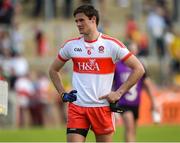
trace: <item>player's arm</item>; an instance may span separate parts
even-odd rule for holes
[[[114,92],[112,92],[107,95],[105,95],[99,98],[100,99],[106,99],[111,103],[113,103],[120,99],[120,97],[128,91],[138,80],[142,77],[145,72],[145,71],[142,65],[138,59],[133,55],[132,54],[129,58],[124,61],[125,64],[132,69],[132,71],[127,80],[128,81],[126,81]]]
[[[132,71],[128,78],[119,88],[116,92],[118,93],[120,97],[130,89],[140,78],[144,75],[145,71],[143,66],[137,58],[133,55],[131,56],[125,61],[124,62],[128,67],[132,69]]]
[[[49,74],[51,79],[57,91],[61,97],[62,101],[65,102],[73,102],[77,100],[77,94],[76,96],[77,91],[75,90],[70,91],[69,93],[65,92],[65,90],[62,84],[59,72],[62,67],[66,63],[58,59],[55,59],[51,66],[50,65]]]
[[[49,75],[52,81],[52,82],[54,85],[56,89],[60,96],[61,95],[65,92],[65,90],[62,84],[61,79],[59,72],[62,67],[64,66],[65,62],[62,61],[58,59],[55,59],[53,63],[51,65],[49,71]]]
[[[155,101],[155,97],[153,95],[153,84],[150,78],[149,77],[145,77],[144,81],[143,82],[143,86],[145,90],[146,91],[148,96],[149,96],[152,106],[152,110],[155,111],[159,110],[157,108],[157,106]]]
[[[133,55],[132,55],[125,61],[124,62],[128,67],[132,69],[132,71],[127,80],[127,81],[124,82],[117,91],[117,92],[121,94],[122,92],[123,94],[126,93],[140,78],[144,75],[145,71],[143,66],[137,58]]]

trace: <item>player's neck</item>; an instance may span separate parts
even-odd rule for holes
[[[84,40],[87,41],[93,41],[97,40],[100,34],[98,31],[94,31],[96,32],[92,32],[88,34],[84,35]]]

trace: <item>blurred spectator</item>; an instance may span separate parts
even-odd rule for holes
[[[138,45],[136,41],[131,37],[126,36],[126,38],[124,42],[128,49],[134,49],[131,51],[133,54],[133,51],[137,52],[135,53],[138,54]]]
[[[139,30],[137,30],[133,32],[132,35],[132,39],[137,43],[138,47],[138,51],[139,51],[137,55],[140,56],[144,56],[144,57],[149,55],[149,44],[147,35]]]
[[[6,49],[9,49],[10,52],[12,52],[12,44],[11,46],[12,43],[11,42],[10,35],[8,31],[9,30],[2,27],[2,29],[0,29],[0,49],[2,54],[5,52],[2,52]]]
[[[138,56],[147,56],[149,54],[148,43],[148,38],[146,34],[141,32],[139,28],[138,27],[137,23],[132,15],[128,15],[128,17],[126,21],[126,29],[125,27],[126,31],[126,38],[130,40],[127,41],[129,41],[128,44],[136,44],[136,45],[138,48]]]
[[[14,72],[13,74],[14,70],[13,72],[13,67],[12,52],[11,53],[10,49],[4,49],[3,52],[3,57],[1,62],[3,62],[1,64],[4,75],[4,76],[7,80],[9,82],[10,88],[11,90],[12,88],[12,86],[11,81],[12,83]]]
[[[33,12],[32,16],[38,18],[36,17],[40,17],[41,15],[45,17],[46,21],[47,20],[54,18],[56,15],[56,10],[57,12],[56,7],[57,3],[56,5],[57,0],[34,0],[33,3],[34,3]]]
[[[30,107],[29,105],[30,109],[30,114],[32,118],[32,126],[42,126],[44,125],[43,112],[43,106],[41,102],[41,96],[39,95],[38,88],[37,76],[37,72],[36,71],[32,71],[30,74],[30,78],[32,82],[33,87],[35,91],[33,95],[34,96],[30,96],[30,105],[29,103]]]
[[[58,1],[54,0],[52,0],[48,1],[50,0],[45,0],[44,3],[45,11],[44,9],[45,13],[45,19],[48,20],[49,20],[55,17],[56,15],[56,2]]]
[[[11,34],[12,44],[13,42],[12,48],[15,54],[16,53],[22,53],[24,49],[23,39],[24,40],[22,33],[20,31],[20,27],[18,26],[20,26],[18,22],[16,20],[15,22],[14,20]]]
[[[11,83],[11,87],[14,88],[14,84],[17,78],[18,79],[20,77],[24,76],[28,74],[29,66],[29,65],[25,57],[24,57],[19,53],[15,53],[13,58],[12,59],[12,67],[13,73]]]
[[[168,50],[169,50],[170,46],[171,45],[175,35],[174,34],[174,27],[172,26],[167,28],[164,36],[165,44]]]
[[[173,72],[180,74],[180,32],[175,32],[174,39],[173,37],[172,42],[169,48],[171,57],[172,57],[172,68]]]
[[[41,16],[40,15],[40,14],[43,8],[44,2],[44,0],[34,0],[33,3],[34,1],[33,15],[35,17]]]
[[[177,22],[179,22],[180,20],[180,13],[179,9],[180,1],[178,0],[173,0],[173,10],[172,8],[173,14],[173,20]]]
[[[36,37],[35,37],[37,49],[37,53],[39,57],[40,55],[42,57],[46,55],[47,54],[48,46],[47,40],[45,36],[45,35],[42,30],[37,30],[36,33]]]
[[[132,37],[134,32],[138,30],[138,28],[137,23],[132,15],[128,15],[127,17],[126,24],[126,29],[125,27],[126,31],[126,35],[129,37]]]
[[[40,103],[39,103],[42,109],[43,119],[44,122],[45,120],[48,124],[50,123],[54,123],[55,119],[54,118],[53,112],[52,108],[53,110],[53,105],[54,101],[53,100],[53,96],[49,93],[50,83],[50,82],[47,76],[44,72],[40,71],[38,72],[37,83],[37,93],[39,97],[40,95]]]
[[[15,90],[17,93],[17,98],[18,104],[17,102],[18,106],[18,126],[21,127],[25,127],[26,120],[25,120],[28,113],[29,113],[30,109],[30,98],[35,95],[35,90],[32,82],[28,74],[24,76],[19,78],[18,79],[15,84]]]
[[[163,38],[166,26],[163,16],[164,16],[164,12],[162,8],[158,6],[155,6],[155,7],[154,11],[151,11],[148,16],[147,19],[148,32],[150,36],[150,47],[153,55],[157,55],[158,58],[162,58],[165,54],[165,51],[164,38]],[[154,50],[155,49],[157,50]]]
[[[165,23],[167,28],[170,28],[172,25],[173,21],[172,20],[172,16],[171,11],[167,8],[166,4],[163,8],[164,10],[164,17]]]
[[[13,22],[12,21],[14,10],[14,8],[10,0],[1,0],[0,3],[0,23],[9,25]]]
[[[72,15],[72,11],[73,7],[72,9],[73,1],[74,0],[64,0],[64,5],[63,9],[64,7],[64,12],[63,13],[65,18],[70,18]]]

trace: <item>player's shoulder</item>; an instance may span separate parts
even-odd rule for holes
[[[126,46],[119,40],[118,39],[108,35],[104,34],[102,34],[101,38],[107,41],[112,43],[113,44],[117,45],[123,48],[126,48]]]
[[[81,36],[79,37],[77,37],[66,40],[61,47],[64,47],[66,45],[73,44],[78,41],[83,37]]]
[[[70,39],[65,41],[65,43],[68,43],[75,42],[81,39],[83,36],[81,36],[79,37],[72,38]]]

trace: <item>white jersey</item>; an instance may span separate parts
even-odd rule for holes
[[[109,106],[108,100],[99,100],[98,98],[111,92],[111,90],[114,74],[115,67],[115,63],[120,60],[126,60],[131,54],[126,47],[122,43],[115,39],[106,35],[100,34],[97,40],[91,41],[85,41],[83,37],[72,39],[66,42],[60,50],[59,49],[58,58],[62,61],[66,61],[72,58],[73,64],[73,69],[72,84],[74,89],[78,91],[77,97],[77,101],[73,102],[74,104],[85,107],[98,107]]]

